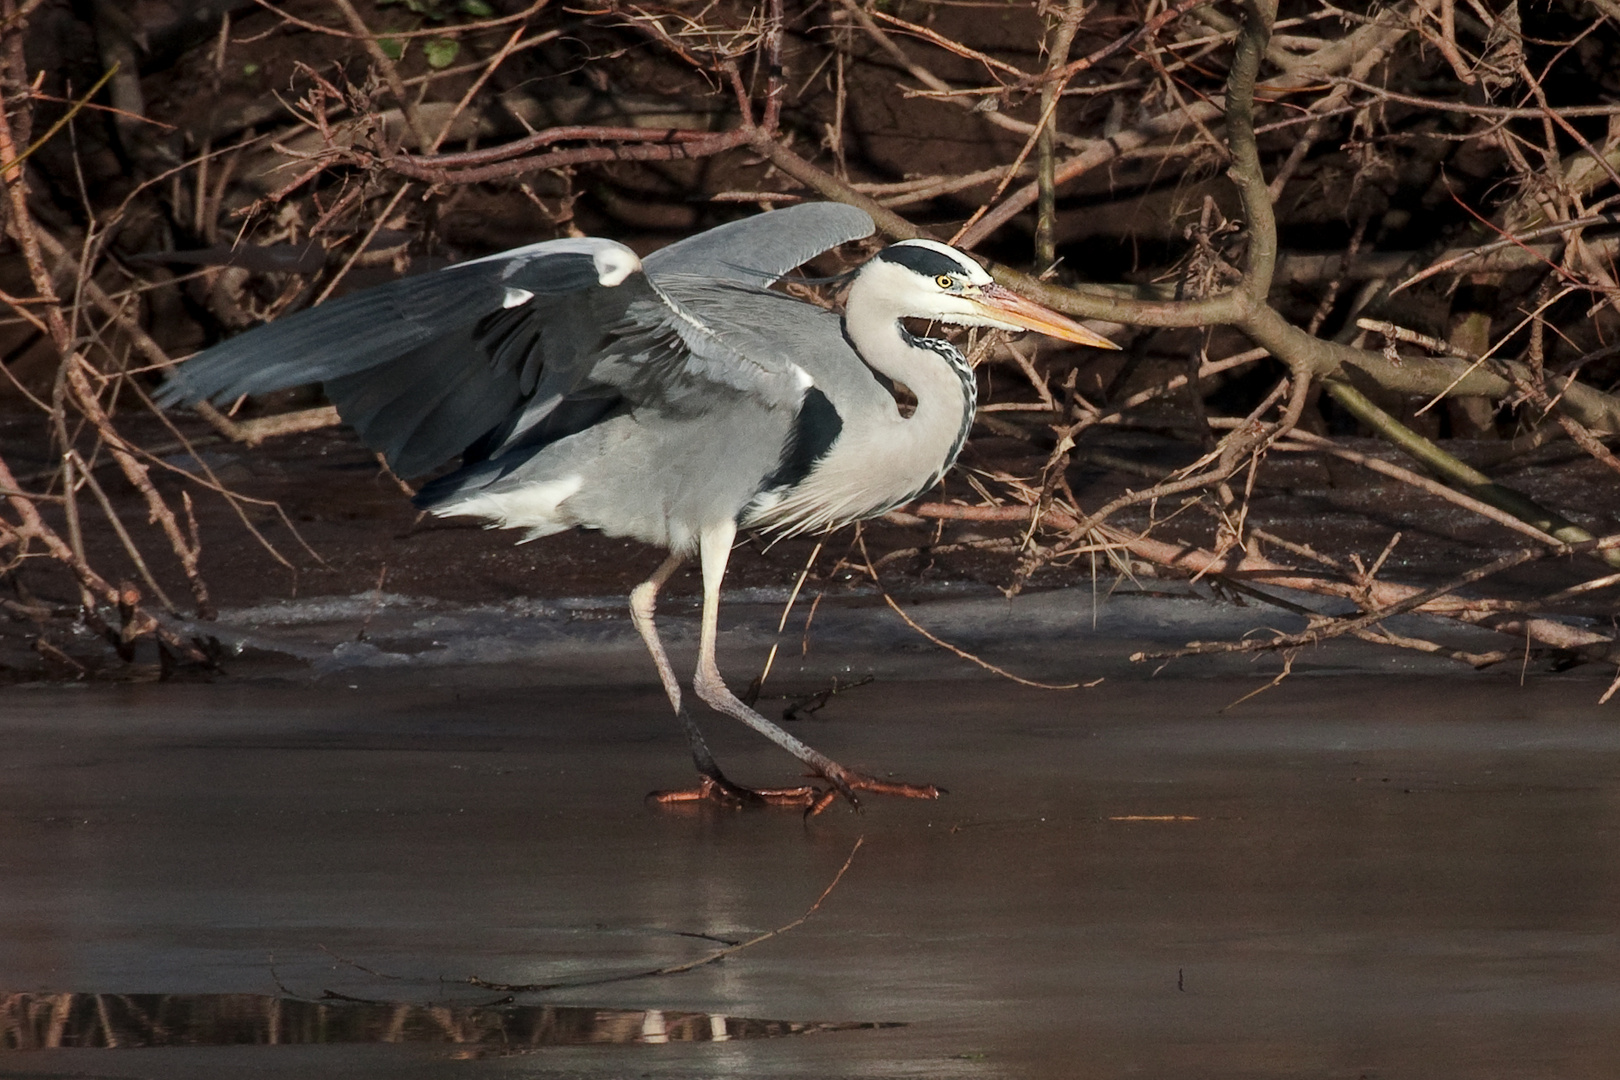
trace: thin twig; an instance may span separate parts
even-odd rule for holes
[[[682,973],[714,963],[797,928],[813,916],[843,879],[864,842],[864,835],[857,839],[845,861],[828,885],[804,913],[793,921],[744,941],[718,950],[694,961],[628,974],[546,983],[510,984],[490,981],[476,976],[468,976],[463,981],[476,987],[512,993],[534,993],[569,987],[595,986]]]
[[[904,611],[883,586],[866,548],[864,538],[858,535],[857,540],[869,574],[889,607],[912,629],[929,641],[959,657],[1018,684],[1038,689],[1057,690],[1068,690],[1078,688],[1080,683],[1060,684],[1050,684],[1024,678],[988,662],[977,656],[945,641],[918,624]]]

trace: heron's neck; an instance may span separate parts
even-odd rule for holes
[[[902,443],[895,446],[896,452],[926,460],[934,479],[954,462],[972,423],[976,402],[976,390],[972,371],[958,349],[943,340],[916,337],[905,330],[895,311],[854,291],[846,307],[844,321],[847,334],[862,358],[877,372],[904,385],[916,396],[917,408],[902,426]]]
[[[955,460],[972,422],[975,399],[972,374],[964,358],[945,342],[919,339],[905,332],[892,308],[863,302],[857,287],[846,306],[844,329],[853,348],[875,372],[907,386],[917,398],[917,407],[909,417],[902,417],[893,401],[880,396],[878,388],[835,382],[830,386],[835,407],[848,409],[847,421],[833,444],[798,485],[753,509],[745,524],[805,531],[837,526],[880,514],[919,495],[932,486]]]

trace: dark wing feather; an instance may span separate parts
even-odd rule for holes
[[[209,350],[181,366],[159,393],[161,403],[232,399],[240,395],[319,381],[347,424],[405,476],[425,472],[451,458],[519,412],[545,373],[554,385],[573,387],[584,380],[605,325],[615,325],[635,298],[657,298],[643,275],[632,272],[620,288],[602,286],[595,256],[604,250],[619,253],[634,265],[634,253],[606,240],[565,240],[539,244],[371,289],[260,327]]]
[[[336,300],[266,325],[213,347],[179,368],[160,392],[159,402],[229,401],[245,393],[257,393],[351,375],[410,353],[415,348],[460,331],[470,331],[485,313],[502,310],[514,286],[554,300],[597,284],[597,272],[590,253],[569,251],[518,260],[518,274],[507,264],[480,261],[401,280]]]
[[[383,366],[324,382],[324,390],[365,444],[382,453],[399,475],[410,476],[427,472],[460,453],[472,441],[515,407],[521,398],[513,371],[482,370],[466,363],[448,363],[437,340]]]

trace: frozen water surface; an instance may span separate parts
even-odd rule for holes
[[[75,1049],[0,1050],[0,1075],[188,1077],[1613,1077],[1620,1040],[1620,727],[1595,675],[1470,674],[1348,645],[1301,654],[1289,680],[1234,706],[1278,671],[1276,659],[1129,664],[1130,652],[1291,623],[1276,613],[1180,599],[1116,596],[1094,613],[1071,592],[1014,600],[942,594],[911,609],[918,622],[1026,676],[1101,683],[1063,693],[1013,686],[921,643],[880,606],[822,607],[801,656],[801,618],[791,622],[762,707],[872,674],[791,729],[845,763],[949,788],[936,804],[869,799],[860,815],[839,806],[807,824],[794,813],[654,810],[643,795],[690,781],[683,743],[634,635],[614,605],[553,602],[458,609],[384,594],[226,613],[217,632],[249,648],[230,678],[210,683],[9,688],[0,724],[0,1047],[49,1038],[50,1016],[92,1041]],[[264,1026],[274,1009],[365,1036],[320,1042],[99,1049],[96,1033],[218,1030],[223,1014]],[[728,606],[721,661],[738,686],[757,671],[780,616],[775,596]],[[717,717],[706,722],[723,764],[744,783],[792,780],[792,761]],[[629,1039],[523,1046],[514,1034],[579,1008]],[[715,963],[653,976],[797,920],[833,879],[861,839],[847,873],[810,920]],[[669,607],[677,665],[690,664],[693,609]],[[698,1039],[716,1017],[736,1018],[738,1038]],[[781,1025],[778,1038],[747,1038],[744,1023]],[[512,993],[467,979],[551,987]]]
[[[644,669],[644,651],[621,598],[517,599],[495,604],[466,605],[376,591],[352,596],[286,601],[221,612],[218,620],[195,625],[195,631],[217,637],[228,649],[278,653],[313,664],[317,674],[348,668],[520,663],[534,669],[526,677],[546,681],[595,679],[603,669]],[[1009,600],[947,585],[922,602],[907,604],[908,612],[929,631],[965,648],[986,650],[1057,681],[1094,678],[1135,652],[1176,648],[1191,639],[1236,638],[1250,632],[1303,630],[1307,623],[1300,615],[1263,606],[1239,607],[1183,585],[1168,593],[1120,592],[1095,594],[1085,587],[1032,593]],[[805,662],[789,661],[791,669],[813,677],[843,668],[916,677],[922,662],[931,676],[956,679],[974,673],[927,642],[886,609],[877,593],[818,606],[810,618],[811,603],[800,599],[779,635],[786,590],[749,589],[727,594],[723,607],[724,647],[754,665],[774,641]],[[1303,654],[1300,665],[1391,671],[1455,671],[1453,663],[1428,661],[1415,654],[1346,646]],[[1417,615],[1386,620],[1389,627],[1459,646],[1500,647],[1500,636]],[[658,621],[666,642],[696,649],[698,601],[679,598],[661,602]],[[1277,588],[1272,592],[1323,612],[1348,611],[1349,605]],[[1190,659],[1177,661],[1181,672],[1218,670],[1231,665]]]

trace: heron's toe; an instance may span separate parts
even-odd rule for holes
[[[848,778],[852,787],[860,791],[905,798],[935,800],[948,793],[945,789],[932,784],[918,785],[895,781],[889,781],[858,774],[851,774]]]
[[[733,783],[722,776],[703,775],[697,788],[652,792],[647,797],[649,801],[664,805],[677,805],[703,802],[732,809],[754,806],[778,806],[811,807],[821,796],[821,790],[811,785],[776,788],[749,788]]]

